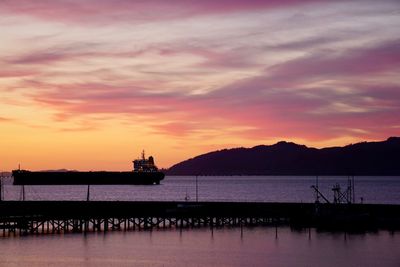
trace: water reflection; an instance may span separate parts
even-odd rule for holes
[[[266,227],[244,228],[235,228],[163,229],[144,231],[98,233],[38,236],[33,236],[14,238],[3,238],[0,243],[0,265],[9,266],[139,266],[323,266],[400,266],[400,258],[398,251],[400,244],[400,233],[383,231],[360,234],[319,232],[314,229],[294,230],[287,227]]]

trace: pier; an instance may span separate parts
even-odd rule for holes
[[[315,227],[319,229],[328,229],[344,231],[355,231],[384,229],[395,230],[400,229],[400,205],[362,204],[343,204],[285,203],[258,203],[236,202],[139,202],[117,201],[1,201],[0,206],[0,236],[6,236],[71,233],[105,232],[110,231],[128,231],[144,229],[150,230],[156,228],[236,227],[261,226],[273,226],[288,225],[295,228],[306,228]]]

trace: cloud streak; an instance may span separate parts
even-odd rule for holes
[[[284,77],[290,77],[290,79],[295,81],[314,77],[334,79],[338,77],[360,75],[367,75],[371,73],[375,73],[390,70],[397,70],[400,66],[400,40],[394,40],[394,41],[382,44],[378,46],[353,49],[339,53],[332,51],[323,51],[309,56],[305,56],[270,68],[266,71],[272,76],[284,80]]]
[[[54,21],[69,23],[95,24],[115,23],[116,21],[123,22],[130,22],[145,23],[149,21],[160,20],[171,20],[179,18],[185,18],[204,15],[255,11],[259,10],[279,8],[287,6],[303,5],[315,1],[305,0],[290,0],[270,1],[254,0],[250,1],[240,0],[222,0],[218,1],[206,0],[201,2],[192,0],[184,1],[175,0],[169,1],[156,0],[142,1],[116,0],[116,1],[97,0],[77,1],[79,0],[60,1],[40,0],[33,2],[26,0],[3,0],[1,7],[0,12],[32,16],[43,20]]]

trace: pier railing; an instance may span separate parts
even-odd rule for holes
[[[289,225],[293,227],[310,227],[329,228],[343,230],[355,230],[385,228],[400,229],[400,205],[354,204],[346,205],[302,203],[249,203],[227,202],[117,202],[93,201],[89,202],[73,201],[2,201],[0,205],[0,235],[6,236],[15,235],[80,232],[86,233],[95,231],[130,230],[161,228],[216,227],[231,226],[235,227],[252,226],[268,226]]]

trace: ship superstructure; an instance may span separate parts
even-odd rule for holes
[[[133,171],[136,172],[157,172],[158,170],[154,162],[154,158],[151,156],[147,159],[146,160],[144,149],[142,152],[141,158],[133,161]]]

